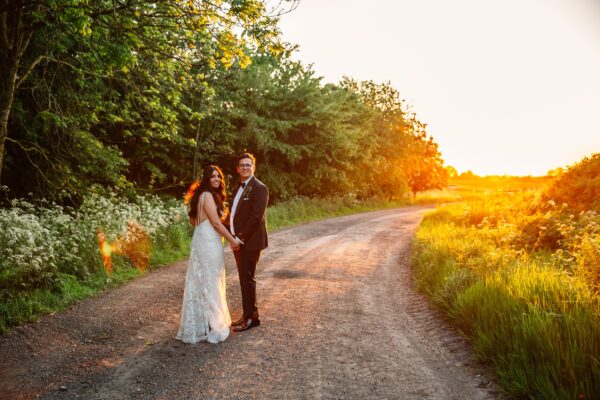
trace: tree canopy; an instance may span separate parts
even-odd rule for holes
[[[426,127],[408,109],[397,90],[388,83],[359,82],[347,77],[338,84],[324,84],[311,68],[291,59],[294,48],[281,42],[277,27],[277,16],[295,7],[297,1],[284,1],[276,10],[259,0],[182,1],[112,0],[89,2],[81,0],[17,1],[0,0],[0,90],[0,147],[1,183],[8,186],[12,197],[27,195],[76,204],[91,187],[102,186],[179,195],[205,164],[220,164],[231,177],[236,153],[247,150],[257,154],[259,176],[270,186],[274,202],[296,196],[326,196],[352,194],[359,197],[382,196],[391,198],[443,185],[447,176],[436,143],[426,134]]]
[[[127,162],[119,161],[123,151],[118,145],[133,137],[145,143],[156,141],[178,141],[182,116],[198,119],[202,113],[195,113],[181,102],[181,95],[192,85],[202,84],[202,71],[221,65],[229,66],[236,61],[243,65],[249,63],[249,57],[243,50],[249,45],[276,53],[282,50],[276,25],[276,14],[270,14],[263,1],[255,0],[180,0],[160,1],[138,0],[106,0],[90,2],[82,0],[1,0],[0,7],[0,158],[4,154],[5,141],[19,148],[27,163],[36,170],[32,182],[42,191],[54,191],[57,185],[68,192],[78,190],[83,176],[102,182],[117,183]],[[0,159],[0,168],[20,168],[20,161],[12,157],[7,160]],[[84,163],[75,167],[71,161],[75,158]],[[152,162],[146,168],[153,169]]]

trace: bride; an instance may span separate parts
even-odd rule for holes
[[[226,300],[226,284],[222,235],[235,247],[239,246],[236,241],[221,222],[227,218],[228,211],[224,204],[226,197],[226,192],[223,174],[219,167],[211,165],[204,169],[200,184],[193,184],[185,198],[191,197],[189,216],[192,223],[195,227],[191,244],[189,263],[186,278],[179,328],[176,339],[189,343],[204,341],[211,343],[218,343],[223,341],[229,336],[231,320]]]

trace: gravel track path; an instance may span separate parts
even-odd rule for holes
[[[270,248],[264,252],[257,271],[259,308],[261,313],[261,326],[246,332],[234,333],[224,343],[187,345],[175,340],[187,261],[156,270],[123,286],[82,302],[68,310],[18,328],[0,338],[0,399],[409,399],[498,399],[502,398],[482,367],[473,360],[470,347],[413,288],[408,260],[411,241],[427,206],[405,208],[372,212],[321,221],[279,231],[270,236]],[[226,250],[226,262],[229,306],[234,320],[242,313],[237,274],[231,253]]]

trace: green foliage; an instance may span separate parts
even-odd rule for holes
[[[0,290],[3,294],[3,297],[7,297],[11,290],[20,290],[37,287],[51,286],[54,282],[55,275],[57,271],[56,259],[58,255],[52,247],[47,246],[47,238],[50,232],[48,228],[36,216],[21,208],[15,207],[9,210],[0,209],[0,247],[2,251],[0,258]]]
[[[517,398],[548,399],[595,398],[600,396],[600,291],[598,269],[600,249],[598,230],[600,219],[592,210],[574,216],[566,206],[549,206],[545,212],[538,210],[539,199],[534,192],[491,194],[470,202],[445,206],[426,216],[417,234],[413,262],[418,287],[430,294],[435,302],[445,309],[462,331],[472,339],[477,354],[492,364],[505,391]]]
[[[591,210],[600,213],[600,153],[596,153],[569,167],[566,172],[559,174],[551,186],[543,193],[540,206],[542,208],[548,205],[565,204],[570,208],[578,212]]]
[[[182,234],[174,235],[175,231],[188,229],[183,206],[175,201],[163,201],[153,197],[137,197],[133,203],[112,193],[105,195],[91,195],[85,198],[82,206],[78,210],[68,209],[53,204],[42,207],[35,207],[31,204],[23,201],[14,201],[10,209],[0,209],[0,286],[3,300],[20,296],[24,292],[39,289],[60,290],[60,274],[67,274],[85,280],[104,269],[99,251],[97,235],[98,229],[102,230],[108,242],[113,242],[124,235],[128,222],[132,220],[143,227],[153,241],[159,244],[158,248],[172,249],[180,251],[183,246],[170,243],[166,238],[175,236],[180,239]]]
[[[150,265],[166,265],[181,259],[189,254],[191,240],[193,229],[191,224],[178,223],[176,224],[171,224],[164,228],[160,232],[153,241],[153,247],[150,261]]]
[[[360,168],[369,156],[370,131],[368,125],[372,112],[352,93],[335,85],[323,85],[310,69],[304,68],[300,63],[289,60],[289,54],[285,54],[279,59],[263,54],[254,57],[252,65],[245,69],[235,67],[214,76],[210,85],[216,88],[216,101],[224,106],[207,117],[205,126],[210,126],[210,149],[215,149],[215,153],[203,155],[209,160],[221,158],[228,171],[233,175],[232,162],[226,152],[226,157],[216,153],[220,150],[212,137],[225,138],[222,145],[229,144],[229,154],[252,148],[258,160],[257,174],[268,184],[272,201],[286,200],[295,196],[330,196],[334,194],[356,193],[363,183],[360,179]]]
[[[21,67],[14,71],[21,79],[11,98],[6,157],[2,160],[3,182],[9,186],[12,199],[28,195],[77,206],[94,185],[179,195],[185,185],[197,176],[202,166],[209,163],[222,165],[230,176],[235,176],[233,156],[247,149],[258,157],[258,174],[269,185],[274,202],[301,196],[353,195],[362,198],[377,196],[400,199],[409,188],[415,193],[444,184],[442,162],[436,145],[390,84],[344,80],[339,85],[323,84],[311,69],[291,60],[292,49],[280,45],[274,16],[269,15],[262,1],[223,1],[215,5],[205,0],[159,2],[136,0],[114,6],[112,2],[72,3],[56,0],[42,7],[26,2],[19,25],[31,35],[31,43],[22,49]],[[0,63],[1,72],[13,73]],[[9,6],[2,14],[15,11]]]
[[[367,187],[363,190],[372,195],[377,194],[386,196],[391,199],[403,194],[406,190],[410,190],[415,198],[417,193],[433,189],[441,189],[447,185],[447,173],[436,143],[427,135],[426,125],[419,121],[400,98],[400,93],[388,83],[378,84],[371,81],[357,82],[346,77],[340,85],[357,94],[361,100],[372,112],[367,122],[369,127],[369,144],[361,147],[361,153],[365,156],[356,173]],[[373,181],[377,181],[377,187],[373,187]]]
[[[204,0],[159,2],[146,0],[137,0],[120,3],[106,1],[88,2],[54,0],[42,4],[34,1],[10,2],[0,8],[0,29],[6,39],[0,43],[0,140],[0,172],[5,167],[8,173],[7,182],[17,197],[32,191],[39,197],[61,200],[65,197],[78,204],[87,186],[93,183],[122,187],[128,180],[148,188],[182,186],[181,176],[168,173],[180,168],[182,159],[187,161],[193,153],[193,137],[187,136],[190,123],[196,124],[206,110],[204,74],[218,67],[229,66],[236,61],[243,65],[249,64],[248,45],[278,53],[281,49],[276,22],[277,10],[267,10],[264,3],[258,0],[213,2]],[[191,92],[199,99],[186,104],[186,94]],[[5,141],[9,144],[6,159],[2,159]]]
[[[141,274],[127,254],[113,253],[111,257],[113,270],[110,275],[105,271],[98,243],[98,230],[101,229],[107,242],[117,249],[119,243],[126,239],[128,223],[133,220],[148,234],[151,242],[151,265],[168,264],[188,254],[191,229],[183,206],[179,200],[162,200],[154,196],[132,196],[128,199],[111,191],[87,195],[78,209],[65,208],[57,205],[44,203],[36,206],[24,201],[13,201],[11,209],[0,209],[0,332],[24,321],[28,321],[48,312],[63,309],[78,300],[102,291],[105,287],[128,280]]]
[[[410,190],[415,197],[417,193],[432,189],[441,189],[447,186],[448,182],[448,170],[445,169],[437,143],[434,142],[432,137],[428,137],[423,130],[421,133],[411,137],[411,148],[409,152],[410,156],[403,162],[405,174],[407,178]]]
[[[108,274],[104,267],[98,245],[98,229],[102,230],[108,243],[114,244],[126,239],[128,222],[136,221],[151,238],[151,265],[167,264],[188,255],[191,229],[183,205],[178,200],[162,200],[153,196],[133,196],[129,199],[111,192],[104,192],[87,195],[78,209],[64,208],[54,204],[43,204],[36,206],[23,201],[13,201],[11,209],[0,209],[0,332],[20,323],[34,319],[45,313],[63,309],[76,301],[97,293],[109,286],[128,280],[139,275],[140,271],[133,266],[134,261],[127,256],[112,252],[112,273]]]

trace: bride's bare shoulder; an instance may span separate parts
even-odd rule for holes
[[[216,204],[214,199],[212,195],[209,191],[206,191],[201,194],[204,198],[204,204],[210,207],[216,207]]]

